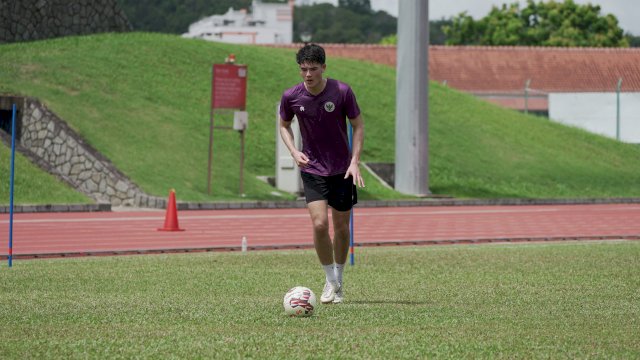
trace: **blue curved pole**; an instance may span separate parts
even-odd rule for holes
[[[350,240],[349,244],[350,258],[350,265],[353,266],[354,264],[354,223],[353,216],[354,210],[352,207],[350,215]],[[350,123],[348,125],[348,131],[349,149],[351,152],[352,148],[353,130],[353,129]]]
[[[12,106],[11,145],[11,151],[10,174],[10,202],[9,206],[10,208],[9,231],[9,239],[8,262],[8,266],[12,268],[12,259],[13,237],[13,220],[14,198],[14,186],[15,152],[16,122],[16,106],[14,103]]]

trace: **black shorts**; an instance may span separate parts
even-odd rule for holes
[[[352,177],[344,179],[345,173],[341,174],[329,176],[323,176],[301,172],[301,177],[303,182],[306,201],[308,203],[319,200],[326,200],[329,206],[339,211],[349,211],[357,202],[357,192],[356,187],[353,183]]]

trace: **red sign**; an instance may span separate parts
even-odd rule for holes
[[[212,94],[212,107],[215,109],[245,109],[246,101],[247,73],[247,65],[222,64],[213,64]]]

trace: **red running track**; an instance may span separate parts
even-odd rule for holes
[[[306,209],[260,209],[248,210],[179,211],[178,217],[183,232],[163,232],[156,230],[164,224],[164,211],[115,212],[103,213],[14,213],[13,253],[15,258],[192,251],[238,250],[243,236],[248,238],[249,249],[307,248],[312,246],[311,223]],[[640,239],[640,204],[612,204],[605,205],[472,206],[356,208],[354,215],[355,241],[358,246],[400,244],[431,244],[477,242],[562,240],[571,239]],[[0,257],[6,259],[8,252],[9,214],[1,214],[0,219]]]

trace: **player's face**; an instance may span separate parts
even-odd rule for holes
[[[322,82],[322,74],[326,68],[326,64],[310,63],[305,62],[305,63],[300,64],[300,74],[304,81],[307,88],[313,89],[321,86]]]

